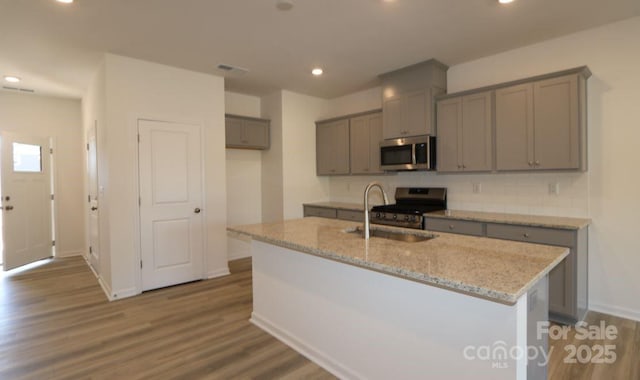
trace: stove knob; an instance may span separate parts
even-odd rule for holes
[[[405,221],[408,221],[406,222],[410,221],[410,220],[412,217],[408,215],[405,215]]]
[[[381,215],[380,212],[377,212],[375,215],[376,218],[379,219],[380,219]]]
[[[394,220],[397,220],[397,214],[394,214],[393,217]]]

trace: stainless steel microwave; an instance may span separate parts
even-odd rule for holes
[[[413,137],[389,140],[385,140],[380,143],[380,152],[381,168],[386,171],[401,171],[424,170],[435,170],[436,166],[436,140],[435,136],[425,135]]]

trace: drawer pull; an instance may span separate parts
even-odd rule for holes
[[[529,238],[530,237],[529,233],[524,233],[523,236],[525,238]]]
[[[454,229],[454,225],[450,225],[447,227],[451,230],[453,230]]]

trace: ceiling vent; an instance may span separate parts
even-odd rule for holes
[[[217,65],[217,69],[221,71],[226,75],[233,75],[238,76],[246,74],[249,70],[245,68],[234,66],[227,64],[221,63]]]
[[[6,86],[1,87],[6,90],[17,91],[23,92],[34,93],[35,91],[36,90],[24,88],[21,88]]]

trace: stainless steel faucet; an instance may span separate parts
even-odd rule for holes
[[[369,183],[366,187],[364,191],[364,207],[365,215],[364,236],[365,240],[370,238],[370,212],[368,199],[369,195],[369,191],[374,187],[378,187],[382,194],[385,206],[389,204],[388,198],[386,194],[382,185],[378,182],[373,182]]]

